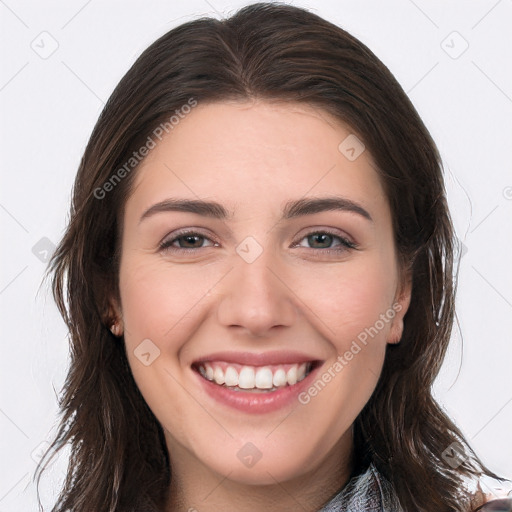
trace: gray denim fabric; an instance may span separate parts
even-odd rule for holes
[[[351,479],[344,488],[318,512],[403,512],[403,509],[400,507],[390,484],[376,469],[372,463],[365,472]]]

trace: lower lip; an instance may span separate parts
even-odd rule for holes
[[[197,372],[193,370],[207,394],[220,403],[243,412],[250,413],[267,413],[282,409],[294,403],[299,403],[298,399],[298,395],[309,386],[321,366],[317,366],[301,381],[293,385],[288,385],[282,388],[272,392],[253,392],[235,391],[226,387],[218,385],[204,378]]]

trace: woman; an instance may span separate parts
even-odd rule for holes
[[[96,125],[77,173],[69,227],[53,259],[54,295],[70,331],[72,359],[61,405],[64,416],[54,448],[71,443],[72,454],[66,483],[54,510],[162,511],[345,510],[466,511],[480,509],[486,499],[466,485],[492,473],[471,450],[460,431],[434,401],[430,390],[446,351],[454,316],[454,235],[446,203],[439,155],[431,138],[407,96],[385,66],[358,40],[321,18],[295,7],[256,3],[226,20],[203,19],[178,26],[150,46],[121,80]]]

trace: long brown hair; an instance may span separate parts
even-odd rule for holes
[[[136,387],[126,357],[124,343],[113,336],[109,329],[113,319],[109,301],[118,294],[119,235],[123,207],[137,168],[126,168],[119,181],[112,178],[161,124],[185,104],[257,99],[297,102],[318,106],[348,124],[363,141],[376,162],[392,211],[396,246],[402,266],[412,271],[413,291],[401,343],[388,347],[382,375],[372,396],[353,425],[359,464],[373,463],[391,481],[403,508],[408,511],[469,511],[469,494],[463,490],[463,479],[491,473],[472,452],[462,434],[434,400],[431,388],[445,355],[454,318],[454,234],[446,202],[440,158],[436,146],[409,99],[390,72],[365,45],[340,28],[311,13],[292,6],[261,3],[246,7],[227,20],[199,19],[174,28],[148,47],[126,74],[109,99],[93,131],[80,164],[74,188],[69,226],[51,262],[54,297],[69,329],[71,363],[60,402],[62,420],[52,448],[72,447],[66,481],[53,511],[78,510],[131,511],[143,492],[158,508],[165,504],[171,477],[163,430]],[[455,449],[459,462],[454,465],[446,455]]]

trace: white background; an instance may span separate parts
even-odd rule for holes
[[[32,478],[41,444],[49,438],[57,420],[57,393],[62,386],[68,365],[66,331],[45,285],[41,286],[46,264],[40,260],[61,237],[66,220],[72,183],[86,142],[108,96],[137,56],[154,40],[174,26],[203,15],[227,16],[248,2],[219,0],[153,1],[148,2],[84,0],[33,2],[17,0],[0,0],[2,69],[0,74],[1,158],[0,220],[2,243],[0,272],[1,350],[0,443],[0,512],[37,510]],[[511,171],[512,99],[512,0],[444,1],[408,0],[378,1],[296,1],[292,4],[306,7],[348,30],[371,48],[393,72],[411,98],[439,146],[446,168],[450,203],[457,231],[466,248],[460,267],[458,310],[462,335],[455,333],[449,356],[436,385],[436,396],[461,428],[483,460],[495,471],[512,478],[512,291],[511,258],[512,175]],[[41,487],[43,503],[47,511],[65,468],[65,457],[60,458]]]

